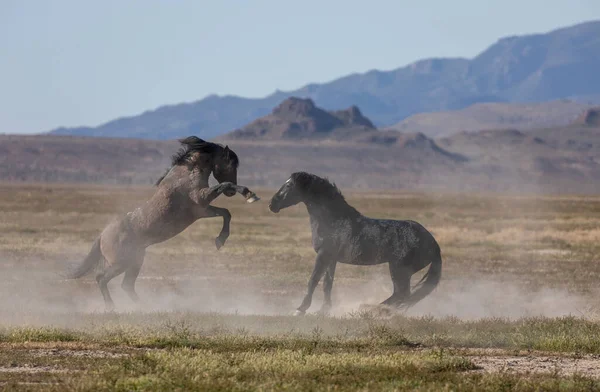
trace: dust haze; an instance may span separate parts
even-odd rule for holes
[[[241,277],[237,274],[227,272],[214,276],[176,274],[160,276],[144,274],[144,268],[137,282],[137,291],[142,299],[141,303],[134,304],[120,288],[122,276],[115,279],[108,285],[119,313],[189,312],[249,315],[291,315],[304,296],[304,285],[290,289],[268,289],[269,281],[254,277]],[[561,289],[548,287],[534,290],[511,282],[509,277],[482,277],[478,279],[444,279],[431,295],[410,309],[396,312],[411,317],[457,318],[464,320],[487,318],[515,319],[542,316],[546,317],[571,316],[595,318],[595,305],[590,296],[584,296]],[[93,274],[79,280],[66,280],[60,277],[60,262],[53,263],[53,268],[41,269],[39,263],[22,260],[5,270],[0,280],[0,315],[4,325],[62,325],[61,316],[67,320],[77,315],[104,313],[104,304]],[[333,317],[356,317],[360,312],[378,309],[378,304],[391,295],[392,287],[386,264],[374,267],[339,265],[333,292],[333,308],[329,314]],[[322,281],[316,291],[308,314],[318,312],[322,302]],[[346,277],[351,269],[364,269],[367,277],[360,281]],[[227,268],[227,258],[219,258],[218,262]],[[311,274],[310,261],[306,269],[306,281]],[[419,281],[416,274],[411,282]]]
[[[455,317],[461,319],[576,316],[595,317],[593,274],[584,269],[595,267],[590,261],[600,240],[594,224],[597,199],[546,198],[542,192],[530,197],[454,194],[428,194],[357,192],[341,189],[350,203],[367,216],[395,219],[412,219],[420,222],[434,234],[442,249],[443,266],[441,283],[433,293],[415,306],[400,313],[413,317]],[[248,206],[241,198],[220,198],[216,204],[230,208],[233,216],[232,234],[223,250],[215,251],[213,242],[222,224],[221,218],[200,220],[187,230],[167,242],[149,248],[135,287],[143,303],[134,304],[120,287],[122,274],[108,284],[118,313],[187,312],[213,312],[249,315],[291,315],[302,300],[314,263],[308,218],[305,207],[297,206],[273,215],[266,207],[274,189],[254,189],[262,197],[261,201]],[[79,193],[72,188],[44,186],[44,193],[31,186],[22,192],[15,186],[0,195],[3,236],[0,243],[0,315],[4,325],[42,325],[60,323],[61,316],[104,312],[104,304],[93,273],[79,280],[65,280],[61,275],[84,258],[95,236],[117,215],[135,208],[154,192],[154,188],[83,188]],[[371,267],[339,264],[335,276],[331,317],[354,317],[360,311],[378,304],[391,295],[392,286],[387,264]],[[315,293],[309,314],[319,311],[323,299],[321,281]],[[414,285],[425,271],[419,271],[411,280]],[[37,210],[30,207],[32,201],[39,204]]]

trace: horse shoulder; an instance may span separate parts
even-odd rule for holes
[[[312,244],[315,251],[315,252],[319,252],[319,250],[323,247],[325,240],[322,230],[323,229],[319,227],[319,222],[311,219],[310,226],[311,224],[311,230]]]
[[[335,247],[335,243],[337,242],[337,230],[334,223],[328,222],[323,222],[316,219],[311,219],[310,223],[311,227],[312,241],[314,250],[317,252],[325,248],[331,249],[331,248]]]

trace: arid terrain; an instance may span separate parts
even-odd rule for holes
[[[402,131],[415,132],[420,132],[432,138],[452,135],[464,131],[473,132],[483,130],[494,130],[510,128],[524,130],[565,126],[572,122],[585,110],[592,106],[567,100],[558,100],[549,102],[524,104],[506,103],[478,103],[461,110],[420,113],[411,116],[398,123],[386,128]]]
[[[310,99],[288,98],[275,107],[269,115],[259,118],[242,128],[213,140],[230,146],[241,158],[239,180],[249,187],[276,187],[294,171],[303,170],[330,177],[343,188],[370,190],[384,189],[455,192],[462,191],[538,194],[599,194],[600,187],[600,108],[584,109],[573,119],[575,104],[554,103],[526,106],[492,106],[506,109],[503,115],[519,117],[530,108],[567,105],[572,114],[563,118],[567,125],[528,129],[507,128],[460,132],[449,135],[441,128],[439,137],[434,139],[420,132],[378,130],[355,106],[335,111],[327,111],[317,107]],[[0,181],[21,182],[151,185],[163,173],[178,146],[176,141],[46,135],[0,135]],[[471,118],[466,113],[456,115]],[[453,130],[450,122],[446,130]]]
[[[135,306],[121,290],[119,277],[110,283],[118,311],[106,314],[93,275],[76,281],[64,280],[62,274],[85,256],[94,238],[111,219],[143,202],[153,191],[151,187],[4,184],[0,188],[0,381],[2,388],[21,390],[215,390],[282,389],[303,390],[333,388],[344,390],[600,390],[600,304],[598,298],[600,235],[600,197],[566,196],[506,196],[458,193],[346,192],[348,201],[368,216],[417,220],[431,230],[442,246],[443,279],[434,293],[416,306],[400,314],[375,306],[392,291],[387,266],[365,267],[338,265],[333,292],[334,308],[329,316],[316,315],[322,298],[320,285],[307,317],[290,316],[303,295],[314,259],[306,210],[302,205],[272,215],[266,207],[274,189],[254,189],[264,200],[248,205],[241,197],[219,199],[215,204],[228,207],[233,214],[232,234],[224,248],[217,252],[213,242],[222,222],[218,219],[199,221],[174,239],[150,248],[136,288],[144,302]]]
[[[600,2],[584,1],[579,4],[467,3],[405,4],[390,1],[374,6],[315,2],[257,2],[232,5],[210,2],[8,2],[0,3],[2,70],[0,134],[0,391],[588,391],[600,391],[600,21]],[[271,213],[268,202],[279,188],[281,205],[300,196],[309,203],[346,201],[367,217],[411,221],[407,224],[366,224],[349,244],[321,247],[316,272],[314,247],[329,230],[342,237],[363,221],[352,208],[333,206],[325,212],[334,230],[313,218],[314,241],[305,204]],[[369,255],[410,259],[412,266],[394,263],[395,291],[388,263],[368,266],[342,264],[348,260],[369,265]],[[399,274],[422,265],[425,254],[436,262],[413,273],[410,298]],[[304,299],[323,266],[326,270],[307,310]],[[346,199],[308,176],[307,172],[326,178]],[[351,258],[330,266],[320,262],[336,254]],[[408,245],[398,243],[386,228],[403,235]],[[353,216],[342,223],[337,217],[346,210]],[[217,216],[186,224],[202,214]],[[188,207],[198,202],[203,211]],[[414,220],[430,231],[437,243]]]

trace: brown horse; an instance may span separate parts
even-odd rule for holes
[[[80,278],[89,272],[104,258],[104,268],[95,276],[108,310],[113,310],[114,304],[107,287],[109,281],[124,272],[122,287],[136,303],[139,299],[134,289],[135,282],[144,260],[145,250],[148,246],[168,240],[184,230],[198,219],[222,216],[224,226],[215,241],[218,250],[222,247],[229,235],[231,215],[227,209],[211,206],[210,203],[222,193],[230,197],[240,192],[250,204],[259,198],[246,187],[237,185],[237,170],[239,163],[237,155],[229,148],[192,136],[179,141],[184,146],[172,157],[172,166],[156,183],[158,188],[152,197],[142,206],[110,223],[95,241],[88,256],[68,277],[72,279]],[[209,188],[209,177],[212,172],[219,184]]]

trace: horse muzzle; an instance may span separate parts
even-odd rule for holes
[[[278,206],[274,205],[272,201],[271,201],[269,205],[269,210],[274,213],[278,213],[280,210],[280,208]]]

